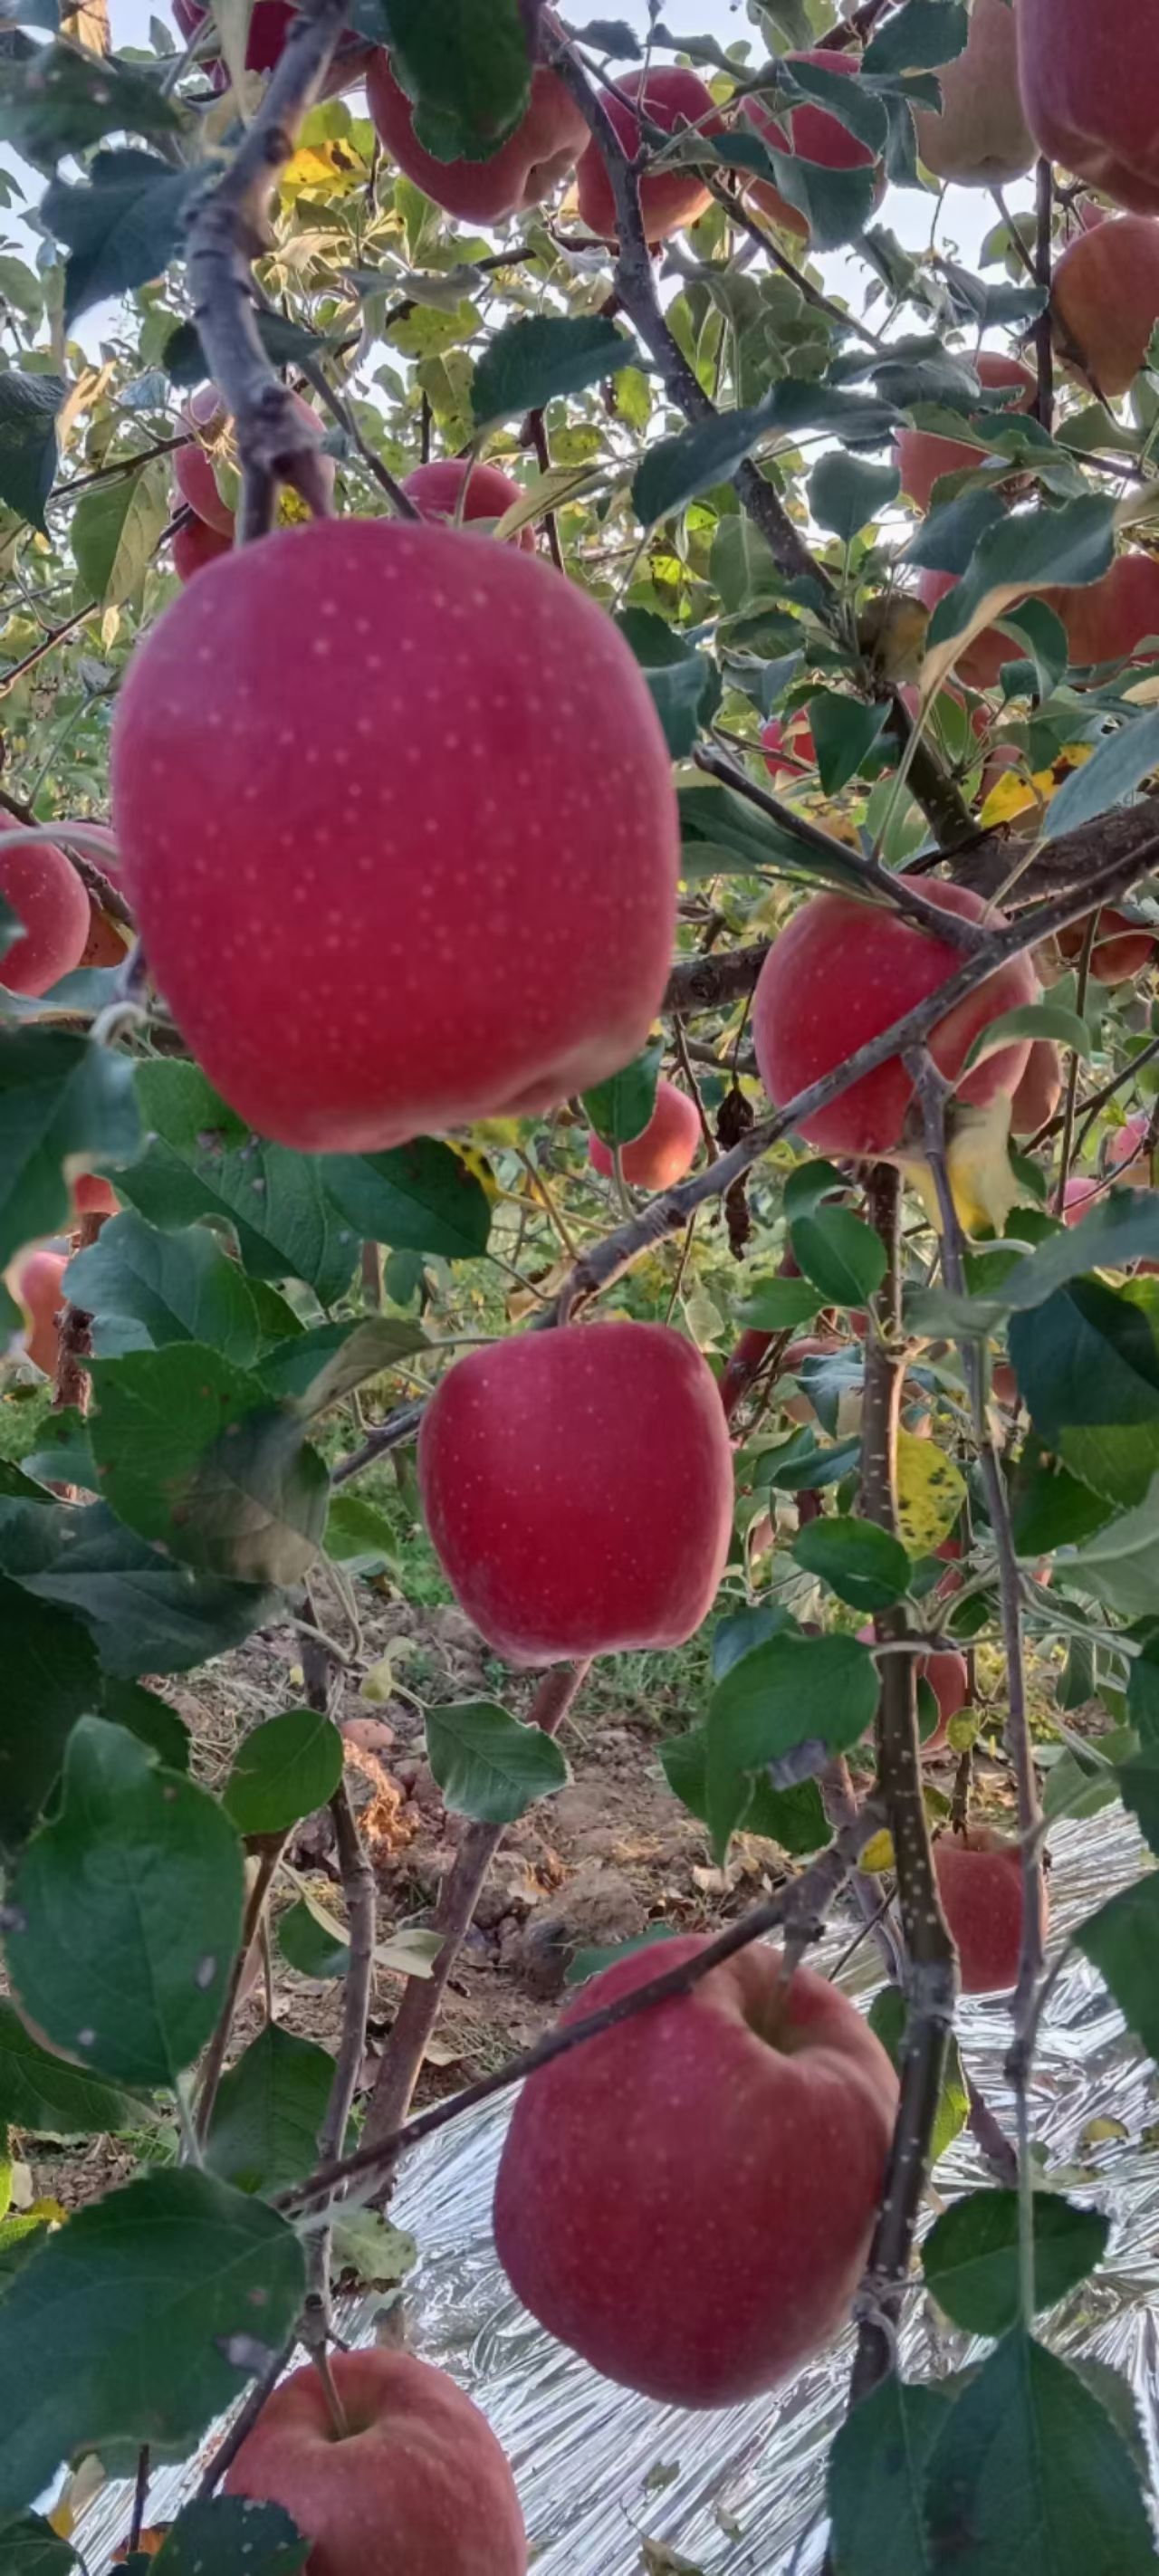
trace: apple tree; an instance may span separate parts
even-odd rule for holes
[[[536,0],[174,0],[179,27],[113,51],[101,10],[10,0],[0,54],[1,130],[44,189],[3,181],[30,234],[1,254],[0,1304],[8,1354],[0,1413],[0,1845],[3,1857],[0,2563],[62,2572],[78,2561],[65,2463],[135,2477],[126,2563],[147,2564],[150,2473],[231,2418],[157,2565],[445,2576],[522,2576],[528,2545],[510,2472],[479,2410],[418,2357],[333,2348],[345,2220],[384,2208],[407,2146],[521,2080],[494,2205],[498,2261],[540,2323],[616,2382],[670,2402],[717,2408],[778,2386],[854,2320],[848,2409],[827,2473],[831,2575],[1130,2576],[1156,2558],[1128,2388],[1060,2359],[1041,2320],[1104,2261],[1107,2216],[1043,2165],[1034,2066],[1045,1999],[1074,1942],[1146,2053],[1158,2051],[1159,1878],[1144,1871],[1066,1935],[1050,1930],[1048,1830],[1118,1801],[1158,1843],[1159,1315],[1155,472],[1159,303],[1159,45],[1125,0],[754,0],[736,37],[559,18]],[[415,2114],[414,2089],[504,1830],[567,1780],[566,1724],[596,1657],[679,1649],[704,1634],[702,1704],[660,1758],[720,1863],[741,1831],[764,1838],[772,1893],[738,1920],[611,1960],[531,2053]],[[390,1940],[346,1774],[337,1685],[365,1664],[357,1589],[420,1514],[449,1587],[509,1676],[501,1698],[426,1709],[426,1756],[458,1836],[429,1927]],[[264,1707],[212,1785],[169,1692],[187,1674],[286,1626],[301,1690]],[[237,2025],[276,1923],[295,1964],[342,1981],[335,2045]],[[1012,2122],[981,2098],[954,2029],[959,1992],[1007,1998]],[[45,2141],[112,2140],[109,2187],[76,2211],[14,2191]],[[983,2356],[934,2386],[905,2375],[898,2336],[925,2293]],[[311,1817],[332,1851],[342,1917],[284,1905],[290,1841]],[[881,1960],[868,2021],[807,1954],[845,1917]],[[968,2116],[984,2180],[927,2220],[931,2168]],[[366,2024],[379,1968],[394,2018],[368,2090]],[[363,2268],[384,2279],[400,2253],[381,2214]]]

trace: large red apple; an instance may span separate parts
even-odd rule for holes
[[[270,72],[278,60],[299,13],[287,0],[255,0],[248,26],[245,60],[247,70],[259,73]],[[371,49],[345,30],[332,58],[320,92],[325,97],[337,96],[359,78]],[[190,41],[204,25],[210,12],[201,0],[172,0],[174,18],[183,37]],[[214,90],[225,90],[230,77],[217,49],[212,49],[198,58]]]
[[[533,73],[529,106],[520,124],[499,151],[486,160],[437,160],[420,145],[414,132],[414,105],[395,79],[385,52],[373,53],[365,78],[371,117],[388,155],[412,182],[446,212],[471,223],[490,225],[539,205],[571,171],[588,141],[588,125],[555,71],[541,64]]]
[[[1017,1981],[1024,1911],[1020,1845],[983,1826],[972,1826],[963,1833],[945,1833],[934,1845],[935,1871],[944,1914],[958,1951],[962,1992],[972,1994],[1008,1991]],[[1042,1924],[1044,1938],[1049,1917],[1045,1883],[1043,1887]]]
[[[1037,1040],[1032,1043],[1024,1072],[1013,1094],[1011,1110],[1011,1132],[1016,1138],[1032,1135],[1055,1115],[1062,1092],[1062,1062],[1058,1047],[1053,1040]]]
[[[914,117],[920,158],[938,178],[955,184],[994,188],[1029,170],[1036,150],[1027,125],[1018,89],[1015,11],[1010,0],[973,0],[966,48],[956,58],[935,68],[943,99],[939,112],[915,106]]]
[[[13,1288],[17,1301],[25,1310],[29,1319],[22,1346],[27,1357],[49,1377],[55,1376],[59,1347],[58,1315],[65,1302],[61,1285],[69,1256],[38,1247],[26,1256],[15,1271]]]
[[[632,156],[645,147],[638,121],[625,99],[640,99],[647,119],[668,133],[683,125],[711,134],[723,131],[723,119],[716,110],[711,93],[694,72],[677,66],[663,66],[626,76],[616,84],[622,96],[606,94],[602,102],[623,147]],[[650,243],[659,243],[698,219],[711,203],[710,193],[695,170],[673,167],[642,175],[639,192],[645,236]],[[576,173],[580,219],[603,240],[615,240],[617,228],[613,192],[598,144],[592,140],[583,154]]]
[[[23,927],[6,949],[0,949],[0,986],[22,995],[38,997],[81,964],[90,933],[91,914],[89,894],[65,853],[54,844],[13,837],[22,827],[0,815],[0,898]]]
[[[886,2053],[849,2000],[807,1967],[783,1981],[781,1953],[755,1945],[715,1968],[694,1989],[614,2027],[531,2076],[523,2088],[502,2154],[493,2208],[497,2251],[513,2288],[538,2321],[606,2376],[663,2402],[696,2407],[728,2406],[768,2390],[812,2358],[843,2322],[865,2264],[896,2110],[897,2082]],[[583,2017],[703,1952],[704,1937],[691,1934],[617,1962],[585,1987],[562,2021]]]
[[[458,523],[483,519],[497,521],[524,496],[521,487],[494,465],[455,459],[432,460],[412,470],[401,485],[424,519]],[[515,541],[525,552],[534,550],[534,530],[529,524],[519,531]],[[466,484],[466,499],[461,499]]]
[[[755,94],[742,100],[740,119],[776,150],[835,171],[877,166],[874,203],[884,195],[886,182],[874,151],[853,134],[834,113],[810,101],[777,111]],[[810,229],[807,216],[784,197],[772,181],[758,178],[744,181],[745,192],[772,221],[806,239]],[[857,56],[816,48],[784,55],[783,59],[788,68],[797,63],[816,66],[829,73],[855,77],[859,67]]]
[[[1042,152],[1134,213],[1159,214],[1159,31],[1152,10],[1135,0],[1019,0],[1016,11],[1021,95],[1028,124]]]
[[[304,2576],[526,2576],[527,2544],[518,2498],[509,2465],[484,2415],[445,2373],[403,2352],[374,2349],[332,2353],[330,2367],[348,2433],[337,2435],[321,2379],[310,2363],[277,2386],[225,2476],[223,2492],[281,2505],[312,2544]]]
[[[124,881],[156,979],[199,1063],[236,1111],[272,1139],[307,1150],[369,1151],[487,1116],[533,1114],[609,1077],[642,1049],[661,1000],[674,943],[679,836],[668,749],[639,665],[604,611],[540,560],[481,536],[430,524],[334,519],[280,532],[211,566],[167,611],[135,654],[113,723],[113,794]]]
[[[934,485],[940,477],[983,464],[985,452],[980,446],[908,427],[899,432],[894,445],[894,460],[900,472],[902,490],[922,512],[930,508]],[[1033,374],[1018,360],[1000,352],[982,351],[974,363],[979,382],[987,390],[1017,387],[1021,398],[1007,410],[991,413],[978,423],[980,435],[985,439],[987,422],[997,427],[1013,413],[1030,411],[1037,387]],[[1016,658],[1017,648],[1012,644],[1004,650],[1004,659]]]
[[[731,1451],[717,1387],[708,1366],[690,1342],[662,1325],[613,1322],[534,1332],[470,1353],[446,1373],[424,1415],[418,1449],[419,1483],[430,1536],[456,1596],[490,1645],[512,1663],[533,1665],[621,1649],[675,1647],[699,1628],[715,1597],[731,1538],[733,1499]]]
[[[651,1190],[662,1190],[673,1186],[691,1169],[702,1140],[700,1121],[694,1102],[674,1084],[664,1079],[658,1083],[655,1107],[651,1119],[640,1135],[621,1149],[621,1166],[624,1178],[632,1185]],[[605,1178],[613,1172],[612,1149],[593,1132],[589,1139],[589,1162]]]
[[[753,1032],[759,1070],[768,1096],[778,1107],[837,1068],[845,1058],[935,992],[961,964],[961,953],[892,912],[844,894],[826,893],[810,898],[779,933],[760,973],[753,1009]],[[804,1117],[798,1131],[818,1152],[867,1157],[889,1156],[900,1148],[913,1100],[913,1081],[899,1057],[892,1058],[845,1089],[829,1106]],[[926,1042],[942,1074],[955,1082],[974,1037],[1005,1012],[1035,1000],[1039,986],[1030,959],[1024,954],[1008,962],[937,1024]],[[986,1057],[957,1085],[960,1100],[982,1108],[1015,1089],[1026,1067],[1029,1041],[1016,1041]],[[941,908],[1000,929],[1005,917],[969,889],[933,881],[924,890]]]
[[[1104,395],[1113,398],[1126,392],[1140,369],[1159,315],[1159,223],[1141,215],[1125,215],[1077,233],[1056,266],[1051,302],[1066,355],[1075,350]]]

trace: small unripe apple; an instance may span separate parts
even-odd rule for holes
[[[305,2576],[525,2576],[528,2545],[511,2469],[484,2415],[445,2373],[402,2351],[333,2351],[329,2367],[348,2432],[340,2436],[333,2424],[320,2374],[308,2363],[277,2386],[225,2475],[223,2493],[281,2505],[311,2544]]]
[[[1055,1115],[1062,1092],[1062,1061],[1058,1047],[1053,1040],[1037,1040],[1032,1043],[1025,1069],[1012,1098],[1011,1115],[1011,1134],[1017,1137],[1032,1135]]]
[[[785,779],[798,779],[816,769],[816,752],[812,732],[806,712],[802,707],[783,720],[774,716],[761,729],[760,740],[764,751],[766,768],[775,783]]]
[[[616,83],[621,96],[606,93],[602,103],[623,147],[632,157],[647,146],[638,120],[625,100],[640,99],[646,118],[669,134],[682,125],[696,128],[701,135],[721,133],[724,122],[707,87],[691,69],[666,65],[627,75]],[[697,171],[672,167],[641,176],[639,194],[645,237],[652,244],[660,243],[699,218],[713,200]],[[586,226],[603,240],[614,241],[617,228],[613,191],[598,144],[593,138],[579,161],[577,179],[579,216]]]
[[[848,2314],[870,2243],[896,2109],[897,2081],[886,2053],[852,2004],[830,1983],[805,1967],[786,1978],[780,1952],[756,1943],[710,1971],[695,1988],[622,2022],[530,2076],[516,2105],[501,2159],[493,2207],[497,2253],[517,2296],[546,2329],[612,2380],[666,2403],[689,2407],[731,2406],[774,2387],[821,2351]],[[565,2027],[701,1954],[707,1941],[692,1934],[620,1960],[587,1985],[562,2017]]]
[[[55,1375],[59,1349],[58,1316],[65,1302],[61,1283],[70,1257],[47,1249],[36,1249],[29,1253],[16,1269],[12,1288],[17,1300],[30,1319],[22,1341],[25,1354],[48,1378]]]
[[[942,476],[982,465],[986,452],[977,445],[913,428],[905,428],[898,432],[894,447],[894,461],[900,471],[902,492],[922,511],[930,509],[934,485]],[[985,438],[990,421],[996,429],[1014,413],[1029,411],[1035,398],[1036,378],[1022,362],[1001,352],[981,351],[973,363],[982,388],[992,391],[1016,387],[1021,398],[1007,409],[991,413],[978,426],[980,435]],[[1016,658],[1017,649],[1012,643],[1004,654],[1007,659]],[[1005,0],[997,0],[997,5],[1005,10]]]
[[[477,534],[427,523],[321,518],[230,553],[173,602],[134,655],[114,719],[111,775],[124,882],[157,984],[210,1081],[261,1134],[303,1150],[372,1151],[487,1117],[531,1115],[609,1078],[642,1050],[660,1005],[674,945],[679,826],[668,749],[640,666],[604,610],[539,559]]]
[[[6,817],[0,817],[0,897],[23,927],[7,949],[0,949],[0,984],[13,993],[38,997],[81,964],[90,933],[90,897],[65,853],[54,844],[15,838],[21,827]]]
[[[1134,0],[1018,0],[1019,78],[1024,113],[1041,152],[1125,207],[1143,215],[1159,213],[1159,48],[1153,16]]]
[[[757,95],[743,98],[739,119],[776,150],[835,171],[877,166],[874,203],[879,203],[887,184],[876,153],[850,131],[833,112],[811,101],[777,110]],[[755,178],[743,182],[746,194],[776,224],[807,240],[810,229],[806,214],[791,203],[770,180]],[[856,78],[859,67],[857,56],[822,49],[786,53],[783,59],[789,69],[796,63],[815,66],[828,73]]]
[[[662,1190],[672,1186],[689,1172],[702,1142],[700,1121],[694,1102],[672,1082],[662,1078],[658,1084],[655,1107],[650,1121],[639,1136],[621,1148],[621,1168],[626,1182],[645,1189]],[[612,1149],[592,1131],[588,1148],[590,1165],[606,1178],[614,1171]]]
[[[1017,1981],[1024,1913],[1021,1851],[1018,1844],[979,1824],[961,1833],[947,1831],[934,1845],[934,1866],[944,1914],[958,1952],[962,1992],[968,1994],[1007,1992]],[[1042,1927],[1045,1938],[1049,1907],[1043,1883]]]
[[[456,1598],[491,1646],[512,1663],[534,1665],[620,1649],[676,1646],[697,1630],[712,1604],[729,1549],[733,1510],[732,1456],[719,1394],[707,1363],[689,1341],[662,1325],[612,1322],[531,1332],[469,1354],[447,1371],[424,1413],[418,1448],[419,1485],[430,1536]]]
[[[425,519],[461,524],[480,519],[498,522],[512,505],[524,498],[522,488],[495,465],[443,458],[420,465],[405,478],[401,486]],[[534,550],[534,530],[529,524],[518,532],[514,542],[526,551]],[[466,502],[461,498],[466,483]]]
[[[389,157],[430,200],[460,220],[488,226],[541,204],[571,171],[588,142],[588,124],[556,73],[540,64],[533,72],[529,105],[519,125],[499,151],[486,160],[438,160],[418,142],[414,129],[414,106],[393,75],[386,52],[375,51],[366,73],[367,96],[374,125]]]
[[[1052,304],[1066,355],[1068,342],[1092,374],[1102,393],[1112,399],[1126,392],[1140,369],[1159,314],[1159,223],[1145,215],[1128,214],[1076,234],[1060,258],[1054,273]]]
[[[1153,962],[1157,938],[1153,931],[1133,923],[1112,905],[1101,909],[1090,960],[1090,972],[1095,981],[1105,986],[1112,986],[1139,975]],[[1069,964],[1081,959],[1089,922],[1080,920],[1057,933],[1058,949]]]
[[[205,566],[232,552],[232,539],[219,533],[197,517],[173,530],[172,545],[173,566],[179,580],[185,587]]]
[[[1015,11],[1009,0],[973,0],[966,48],[952,60],[935,67],[942,94],[940,111],[915,106],[914,115],[919,154],[928,169],[942,180],[961,185],[994,188],[1028,171],[1035,156],[1034,142],[1027,125],[1018,89]]]
[[[960,965],[961,952],[886,909],[843,894],[825,893],[808,899],[780,931],[760,973],[753,1009],[753,1037],[762,1081],[772,1102],[779,1107],[838,1067],[847,1056],[935,992]],[[1008,962],[937,1024],[926,1041],[935,1062],[963,1101],[982,1108],[1016,1089],[1026,1065],[1030,1041],[1015,1041],[988,1056],[957,1082],[972,1040],[1002,1014],[1034,1000],[1039,986],[1025,953]],[[829,1106],[804,1116],[798,1132],[819,1152],[875,1158],[895,1154],[902,1144],[913,1102],[913,1079],[897,1056],[847,1087]],[[998,929],[1005,918],[969,889],[931,881],[924,890],[939,907]]]

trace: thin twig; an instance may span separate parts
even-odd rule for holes
[[[1035,176],[1036,231],[1033,273],[1037,284],[1046,289],[1046,305],[1035,323],[1033,336],[1036,360],[1037,380],[1034,414],[1049,435],[1053,430],[1054,412],[1054,382],[1053,329],[1050,299],[1052,276],[1053,171],[1050,156],[1043,154],[1037,160]],[[1012,238],[1017,238],[1015,228],[1010,226]]]
[[[968,952],[980,946],[987,935],[983,926],[940,908],[916,881],[900,875],[818,828],[772,792],[763,788],[725,754],[710,746],[698,746],[693,755],[695,765],[771,817],[830,869],[839,867],[844,881],[854,876],[866,890],[877,894],[905,916],[946,943]]]
[[[1055,1200],[1055,1214],[1061,1217],[1065,1214],[1067,1186],[1070,1174],[1073,1147],[1080,1058],[1077,1048],[1070,1051],[1063,1111],[1059,1170]],[[1080,1019],[1085,1015],[1092,957],[1100,913],[1095,909],[1086,925],[1077,977],[1075,1007]]]
[[[223,2003],[202,2071],[196,2117],[196,2129],[199,2142],[203,2144],[208,2135],[239,2000],[242,1984],[273,1880],[288,1836],[270,1837],[259,1856],[256,1873],[248,1896],[239,1944],[234,1959]]]

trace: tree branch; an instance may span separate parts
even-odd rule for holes
[[[739,764],[713,746],[698,746],[693,755],[695,765],[762,811],[830,868],[839,866],[845,879],[855,876],[869,893],[876,893],[902,915],[946,942],[967,952],[979,948],[986,936],[983,925],[946,912],[925,893],[919,881],[896,872],[826,833],[784,801],[752,780]]]

